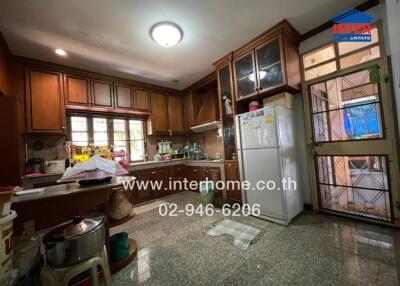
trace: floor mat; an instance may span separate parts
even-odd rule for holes
[[[232,236],[234,240],[234,246],[238,247],[243,250],[246,250],[252,242],[257,236],[260,232],[260,229],[241,223],[233,221],[229,219],[224,219],[207,232],[208,235],[213,236],[218,236],[226,234]]]

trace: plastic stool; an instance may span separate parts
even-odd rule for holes
[[[104,286],[112,286],[111,277],[108,262],[107,251],[105,245],[103,250],[100,254],[78,264],[73,265],[63,268],[52,268],[46,265],[42,267],[41,274],[41,281],[43,286],[67,286],[70,280],[79,274],[89,270],[92,280],[92,284],[96,286],[100,285],[98,277],[98,273],[97,268],[100,265],[103,271],[104,277]]]

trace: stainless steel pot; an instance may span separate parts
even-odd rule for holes
[[[60,268],[75,264],[90,258],[98,254],[103,249],[105,242],[105,216],[101,213],[91,213],[84,215],[75,217],[71,220],[58,226],[46,233],[43,239],[45,250],[46,261],[49,266],[57,268]]]

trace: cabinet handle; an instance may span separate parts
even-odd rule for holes
[[[193,172],[197,172],[197,169],[194,169]]]

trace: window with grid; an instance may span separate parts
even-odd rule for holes
[[[345,69],[354,66],[379,58],[383,52],[380,49],[380,43],[378,27],[371,28],[371,42],[350,42],[330,43],[326,45],[303,55],[303,71],[305,82],[334,72],[338,70]]]
[[[70,139],[75,146],[87,146],[93,143],[96,147],[109,146],[113,146],[114,151],[124,151],[128,153],[131,161],[141,161],[145,159],[145,136],[144,121],[137,119],[112,118],[108,117],[99,117],[87,115],[70,115],[69,118],[70,126],[69,130],[70,134]]]
[[[129,120],[129,124],[130,146],[130,157],[131,161],[137,161],[144,160],[145,141],[144,132],[143,121],[137,120]]]
[[[79,146],[86,146],[89,144],[88,125],[88,121],[86,117],[76,116],[72,116],[71,119],[71,140],[74,145]]]
[[[113,131],[114,135],[113,136],[114,141],[113,143],[115,152],[116,151],[127,151],[127,138],[126,125],[126,121],[122,119],[113,119]]]
[[[105,118],[95,118],[97,117],[93,118],[93,142],[95,146],[107,146],[108,144],[108,132],[107,119]]]

